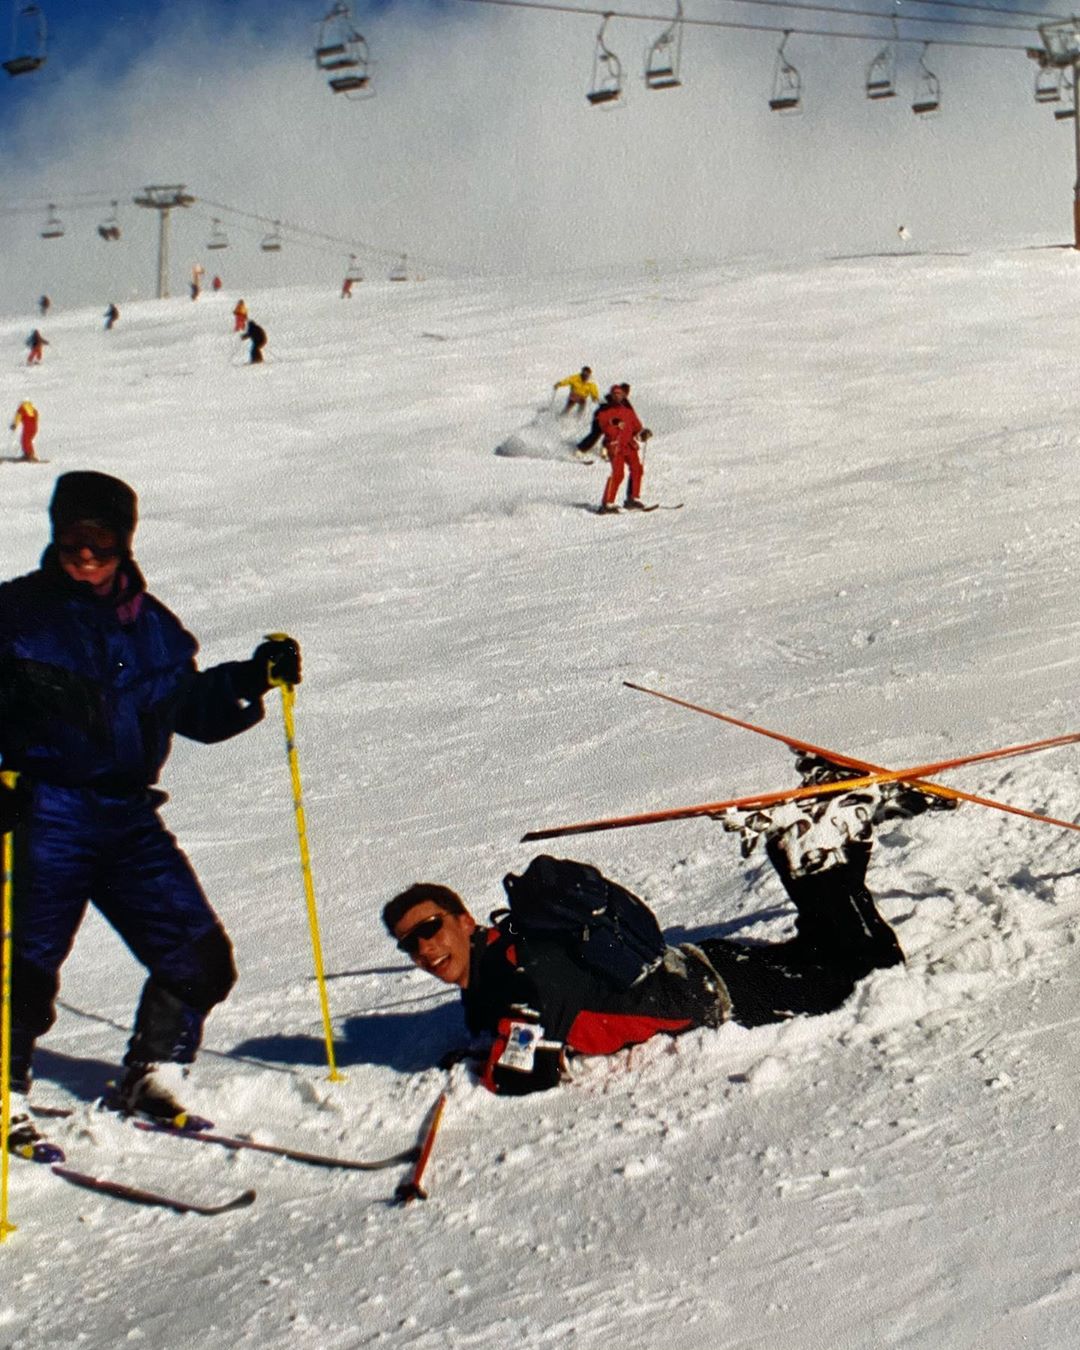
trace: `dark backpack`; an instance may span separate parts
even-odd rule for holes
[[[579,964],[606,979],[616,989],[627,990],[652,971],[662,962],[667,945],[654,914],[642,900],[585,863],[539,855],[521,875],[509,874],[502,881],[508,896],[512,928],[527,942],[530,935],[559,939]]]

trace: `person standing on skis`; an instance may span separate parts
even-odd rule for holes
[[[20,442],[23,460],[33,462],[37,460],[34,442],[39,426],[39,414],[34,404],[29,400],[24,400],[19,406],[9,429],[13,431],[21,427]]]
[[[246,328],[242,334],[242,338],[250,341],[249,356],[249,364],[263,363],[263,352],[268,340],[265,330],[253,320],[249,320]]]
[[[114,1100],[120,1110],[183,1124],[186,1116],[176,1092],[200,1045],[205,1017],[229,992],[236,978],[231,944],[185,857],[157,813],[166,796],[155,787],[174,734],[212,744],[246,731],[263,718],[263,698],[273,682],[300,683],[300,651],[294,640],[277,637],[261,641],[250,659],[197,669],[197,642],[166,607],[149,593],[131,550],[137,515],[137,494],[123,481],[92,470],[60,475],[49,506],[52,536],[38,570],[0,585],[0,754],[3,769],[17,775],[15,788],[0,788],[0,830],[14,830],[14,903],[10,1082],[17,1093],[29,1093],[34,1044],[55,1022],[59,976],[89,902],[97,908],[148,971]],[[7,1143],[24,1153],[33,1147],[33,1124],[24,1119]]]
[[[618,512],[616,498],[625,473],[629,469],[629,478],[624,505],[628,509],[645,509],[640,495],[643,476],[643,465],[641,459],[641,443],[649,440],[653,433],[644,426],[629,401],[630,386],[625,384],[611,386],[604,404],[596,412],[590,432],[578,445],[578,450],[587,452],[602,436],[604,457],[610,461],[610,472],[598,510],[598,514],[614,514]]]
[[[110,303],[105,313],[105,324],[104,326],[106,331],[111,331],[120,317],[120,312],[115,303]]]
[[[35,328],[25,343],[28,349],[27,365],[39,364],[42,359],[44,346],[50,345],[37,328]]]

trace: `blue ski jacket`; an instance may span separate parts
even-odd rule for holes
[[[38,781],[64,787],[88,787],[119,795],[140,791],[155,783],[169,752],[174,732],[205,744],[224,740],[255,725],[263,716],[261,689],[252,687],[250,662],[228,662],[200,672],[196,666],[197,641],[168,609],[147,592],[141,573],[131,559],[122,563],[116,593],[103,599],[65,574],[52,545],[47,548],[39,570],[0,585],[0,753],[4,767]]]

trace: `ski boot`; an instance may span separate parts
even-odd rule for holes
[[[33,1162],[47,1164],[65,1162],[65,1154],[59,1146],[46,1139],[38,1130],[28,1114],[19,1114],[11,1117],[7,1141],[8,1152]]]
[[[199,1133],[212,1128],[213,1122],[188,1111],[175,1094],[187,1074],[187,1067],[177,1064],[154,1065],[137,1062],[127,1066],[119,1084],[111,1083],[103,1101],[106,1107],[127,1116],[139,1116],[152,1123],[184,1132]]]

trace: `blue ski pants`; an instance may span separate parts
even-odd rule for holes
[[[156,812],[163,795],[148,789],[119,796],[87,788],[60,787],[39,782],[31,785],[27,812],[15,833],[14,911],[12,1018],[12,1082],[28,1081],[34,1042],[55,1022],[60,969],[71,949],[88,903],[96,907],[148,971],[125,1062],[192,1061],[198,1048],[206,1013],[226,996],[236,979],[229,940],[206,898],[189,863]]]

